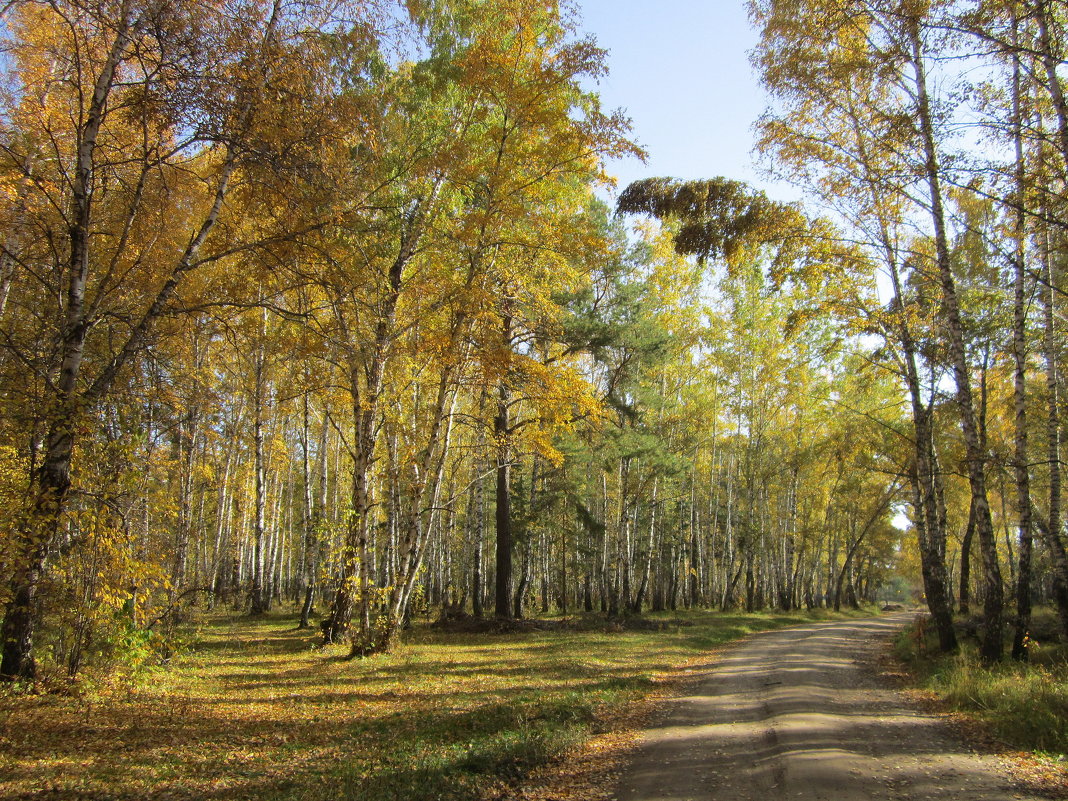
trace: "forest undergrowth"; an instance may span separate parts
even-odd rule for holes
[[[1059,626],[1053,609],[1036,610],[1028,640],[1028,661],[1005,661],[985,667],[980,658],[975,619],[957,620],[960,648],[956,654],[939,653],[935,629],[926,623],[915,622],[900,633],[895,642],[895,653],[908,667],[913,685],[925,693],[938,707],[956,712],[969,740],[1015,756],[1020,777],[1030,783],[1057,790],[1056,796],[1068,796],[1068,646],[1058,634]]]
[[[549,628],[498,634],[449,633],[418,623],[396,652],[368,659],[347,660],[345,646],[322,647],[313,632],[297,630],[292,614],[255,619],[211,614],[187,633],[188,648],[168,664],[97,684],[84,680],[64,694],[7,691],[0,698],[0,798],[229,799],[358,799],[362,801],[495,798],[510,792],[531,771],[608,728],[623,706],[655,691],[659,678],[715,647],[755,631],[845,615],[819,610],[812,613],[729,613],[685,612],[646,616],[638,626],[608,624],[601,618],[555,618]]]

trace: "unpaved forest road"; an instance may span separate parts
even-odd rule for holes
[[[902,694],[886,686],[870,667],[887,637],[911,619],[911,613],[878,618],[810,625],[752,636],[723,652],[692,695],[673,699],[650,727],[616,787],[618,801],[772,801],[776,799],[816,799],[834,801],[933,799],[955,801],[1034,798],[1014,791],[993,758],[974,755],[935,718],[915,708]]]

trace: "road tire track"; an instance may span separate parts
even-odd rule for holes
[[[886,640],[910,620],[909,613],[884,617],[809,625],[755,635],[725,650],[706,671],[692,694],[668,700],[621,775],[614,796],[619,801],[771,801],[775,799],[814,801],[909,800],[997,801],[1033,798],[1015,791],[998,758],[978,756],[956,738],[937,717],[923,711],[870,669]]]

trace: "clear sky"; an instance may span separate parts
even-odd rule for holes
[[[748,52],[757,42],[757,33],[750,27],[744,0],[578,0],[584,31],[594,34],[600,45],[608,50],[609,75],[596,86],[607,109],[623,107],[632,119],[634,137],[650,154],[646,166],[635,160],[616,162],[610,170],[618,177],[620,188],[636,178],[656,176],[699,178],[722,176],[757,183],[777,198],[792,199],[796,193],[759,177],[751,153],[753,136],[752,125],[765,107],[765,96],[748,60]]]

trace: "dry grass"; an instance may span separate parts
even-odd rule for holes
[[[716,646],[747,633],[812,620],[808,615],[691,614],[657,618],[660,629],[612,631],[593,621],[579,629],[498,634],[448,634],[419,627],[395,653],[365,660],[345,660],[343,649],[320,649],[313,634],[294,630],[292,618],[207,620],[193,638],[194,648],[168,666],[134,680],[117,681],[71,695],[0,695],[0,798],[227,799],[359,799],[363,801],[494,798],[512,792],[529,773],[569,751],[597,753],[597,743],[612,741],[612,722],[630,704],[656,690],[655,676],[666,674]]]
[[[1048,797],[1068,798],[1068,647],[1057,639],[1059,628],[1052,610],[1044,609],[1035,613],[1036,638],[1030,642],[1030,662],[1020,663],[1007,659],[994,666],[983,666],[978,657],[978,642],[972,625],[966,621],[959,630],[961,648],[958,654],[939,655],[933,626],[928,628],[924,641],[917,637],[914,626],[904,631],[896,643],[897,656],[909,666],[911,683],[922,692],[922,699],[936,711],[942,712],[970,743],[986,751],[1009,758],[1015,780],[1023,789]]]
[[[969,624],[959,630],[961,645],[959,654],[939,655],[933,631],[926,631],[926,641],[920,643],[913,627],[903,633],[897,641],[897,652],[910,666],[922,688],[932,692],[955,710],[968,713],[983,721],[995,737],[1010,746],[1048,753],[1061,758],[1068,754],[1068,648],[1051,637],[1031,641],[1029,662],[1019,663],[1006,658],[998,665],[984,666],[978,658],[976,636]],[[1057,629],[1052,611],[1043,609],[1035,614],[1035,628],[1053,634]]]

